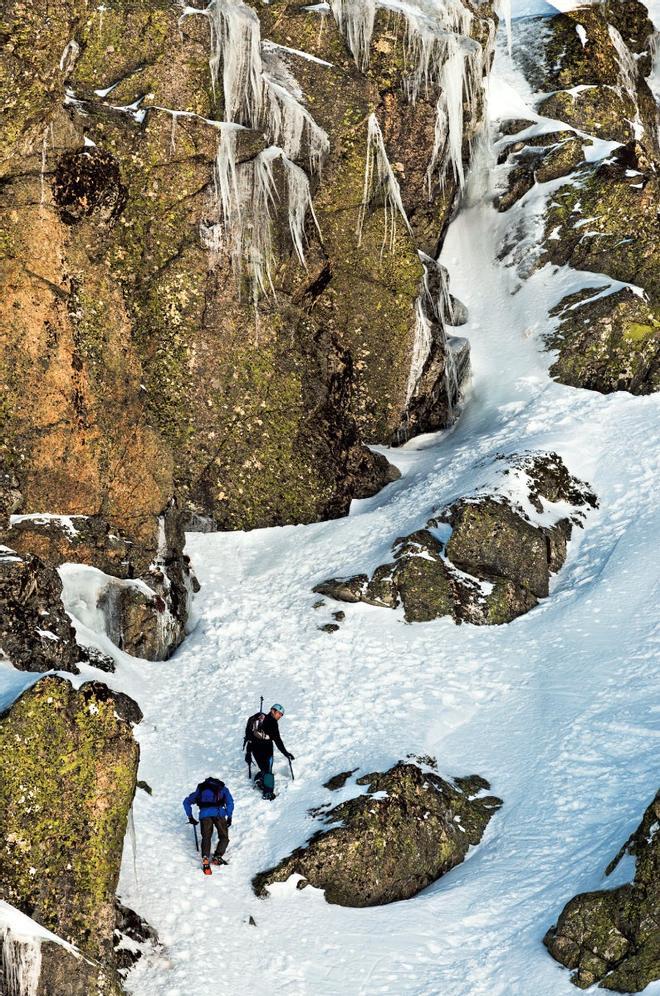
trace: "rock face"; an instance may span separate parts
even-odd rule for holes
[[[341,804],[328,812],[324,821],[331,827],[321,831],[274,868],[256,876],[252,884],[258,895],[264,895],[269,885],[286,880],[294,873],[303,876],[302,884],[310,884],[324,890],[327,901],[345,906],[362,907],[384,904],[410,898],[464,860],[469,846],[478,844],[491,817],[501,805],[501,800],[491,796],[475,797],[478,791],[490,786],[481,778],[477,789],[463,788],[415,765],[400,762],[387,772],[367,775],[357,780],[357,784],[369,786],[367,794]]]
[[[331,579],[315,587],[314,591],[344,601],[394,608],[403,605],[406,622],[424,622],[449,614],[457,622],[501,625],[528,611],[548,594],[549,577],[562,567],[574,524],[581,525],[583,514],[575,509],[596,506],[596,499],[587,486],[570,475],[557,454],[520,456],[502,473],[501,492],[462,498],[430,519],[425,528],[394,541],[392,562],[378,567],[370,578],[361,574],[347,579]],[[574,507],[572,516],[559,515],[552,526],[533,522],[534,513],[546,512],[545,502],[551,506],[560,502]],[[518,484],[522,485],[529,511],[510,495],[519,493]]]
[[[0,892],[10,903],[95,961],[94,978],[106,977],[88,992],[119,993],[113,939],[116,924],[115,895],[128,813],[134,795],[139,751],[128,722],[121,717],[132,704],[118,700],[104,685],[84,685],[77,691],[61,677],[42,678],[18,699],[0,721]],[[68,971],[57,958],[52,973]],[[83,986],[84,971],[74,984]]]
[[[16,552],[5,547],[0,547],[0,659],[8,662],[20,670],[43,672],[53,669],[78,673],[77,665],[85,656],[75,640],[75,632],[61,602],[62,584],[57,572],[34,556],[21,557]]]
[[[633,882],[615,889],[581,894],[572,899],[563,910],[556,925],[545,935],[544,942],[553,957],[573,971],[572,980],[579,988],[585,989],[597,982],[601,987],[617,992],[640,992],[653,981],[660,979],[660,927],[658,921],[660,906],[660,792],[646,811],[639,827],[605,871],[610,875],[625,853],[635,856],[636,866]]]
[[[507,189],[498,199],[499,210],[507,210],[535,185],[567,176],[566,184],[553,190],[545,214],[544,250],[532,266],[549,262],[607,275],[633,287],[603,289],[602,281],[561,301],[553,312],[554,326],[546,338],[547,347],[558,352],[550,373],[563,383],[606,393],[621,390],[647,395],[660,387],[660,256],[658,161],[658,111],[645,77],[650,73],[654,50],[654,30],[645,5],[637,0],[622,5],[609,0],[530,23],[526,31],[535,33],[532,48],[537,58],[523,67],[532,85],[548,94],[540,103],[537,111],[549,119],[548,127],[564,122],[567,130],[538,135],[539,126],[528,122],[512,122],[500,144],[500,161],[511,164]],[[604,157],[594,143],[604,139],[623,144]]]
[[[115,2],[98,7],[85,0],[54,0],[44,21],[41,3],[30,0],[8,14],[0,77],[5,82],[9,124],[0,138],[3,223],[1,241],[3,402],[0,411],[0,448],[22,498],[15,511],[99,516],[130,545],[136,576],[143,576],[158,547],[158,519],[175,494],[182,515],[208,517],[220,528],[247,528],[345,515],[352,497],[372,494],[391,478],[391,470],[363,442],[389,441],[452,420],[468,362],[465,346],[448,347],[433,261],[482,115],[481,78],[489,69],[495,20],[490,4],[466,4],[458,19],[438,26],[472,38],[465,46],[465,107],[452,108],[451,129],[436,131],[436,106],[447,47],[443,38],[428,52],[402,13],[378,11],[370,46],[351,53],[334,16],[301,2],[242,5],[256,63],[234,89],[222,63],[223,4],[183,11],[175,0],[154,0],[143,7]],[[246,205],[265,212],[251,231],[241,229],[229,192],[239,187]],[[105,570],[117,551],[106,546],[91,563]],[[418,250],[428,254],[429,292]]]

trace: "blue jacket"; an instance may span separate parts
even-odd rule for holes
[[[182,803],[187,816],[192,817],[192,806],[196,805],[199,809],[199,818],[231,818],[234,808],[234,801],[227,787],[223,786],[218,796],[212,787],[203,787],[206,783],[201,783]],[[217,797],[219,802],[215,803]]]

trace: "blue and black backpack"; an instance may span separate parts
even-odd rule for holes
[[[225,800],[223,796],[223,791],[225,787],[225,782],[213,777],[209,777],[197,785],[196,791],[195,804],[200,807],[225,806]]]

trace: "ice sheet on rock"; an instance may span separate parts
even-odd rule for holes
[[[36,525],[46,525],[51,523],[66,532],[71,538],[75,538],[79,533],[74,520],[79,519],[86,519],[88,516],[76,515],[66,515],[46,513],[31,513],[27,514],[15,514],[10,516],[10,527],[25,522],[32,522]]]
[[[4,976],[7,987],[6,996],[36,996],[41,972],[41,942],[46,940],[59,945],[77,957],[82,957],[76,948],[45,928],[5,901],[0,899],[0,977]]]

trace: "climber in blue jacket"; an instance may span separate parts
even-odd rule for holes
[[[202,849],[202,869],[207,876],[211,874],[210,863],[217,865],[227,864],[223,857],[229,842],[228,830],[231,826],[234,803],[231,793],[222,780],[208,776],[183,802],[183,806],[190,823],[194,826],[201,823]],[[211,843],[214,827],[218,835],[218,842],[211,863],[210,857]],[[199,821],[192,816],[192,805],[199,807]]]

